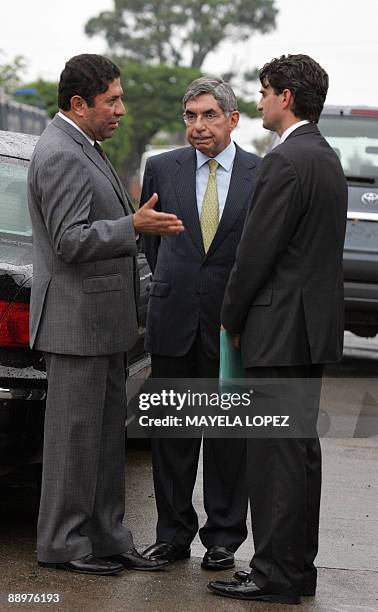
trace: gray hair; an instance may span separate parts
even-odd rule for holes
[[[223,113],[227,114],[238,109],[236,97],[230,85],[218,77],[210,75],[199,78],[190,83],[183,98],[183,103],[184,111],[187,102],[191,99],[204,94],[209,94],[213,95],[223,112]]]

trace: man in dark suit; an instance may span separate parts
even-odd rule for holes
[[[220,310],[225,288],[234,259],[254,185],[254,176],[260,158],[243,150],[231,141],[231,134],[239,119],[235,95],[229,85],[216,77],[201,77],[190,85],[183,99],[187,140],[193,146],[151,157],[146,166],[142,194],[142,201],[155,192],[159,194],[158,210],[174,213],[182,218],[186,231],[169,242],[165,238],[145,237],[145,251],[153,273],[146,326],[146,348],[152,353],[152,377],[163,379],[181,378],[188,379],[198,378],[217,379],[219,372],[219,344]],[[200,531],[200,538],[207,550],[201,566],[207,569],[226,569],[234,566],[234,552],[247,536],[246,521],[247,502],[245,474],[245,442],[241,440],[205,439],[203,447],[204,499],[208,520]],[[196,477],[201,440],[192,438],[180,439],[152,439],[153,473],[158,514],[157,541],[143,553],[153,558],[166,559],[171,562],[190,556],[190,545],[198,529],[198,518],[191,501]]]
[[[33,229],[33,258],[34,274],[31,298],[30,329],[31,347],[43,351],[47,365],[48,389],[46,409],[42,488],[38,525],[37,555],[41,565],[88,574],[114,574],[123,569],[158,569],[161,565],[141,556],[134,548],[131,532],[122,525],[124,510],[124,433],[126,409],[124,352],[133,346],[137,337],[136,299],[134,290],[136,234],[152,231],[175,235],[183,230],[182,223],[174,216],[155,212],[156,194],[133,215],[128,196],[98,142],[111,137],[125,112],[119,70],[108,58],[85,53],[68,61],[60,77],[58,102],[60,110],[39,139],[31,161],[29,176],[29,206]]]
[[[260,72],[262,96],[258,107],[263,115],[263,126],[280,135],[280,144],[265,157],[260,167],[254,196],[225,295],[221,318],[224,327],[235,335],[235,346],[241,346],[242,358],[249,377],[255,379],[289,379],[296,382],[295,391],[311,391],[302,406],[301,420],[313,425],[310,437],[305,437],[251,439],[247,441],[248,478],[255,552],[251,562],[252,572],[236,572],[234,582],[211,582],[208,588],[221,595],[248,600],[261,600],[297,604],[301,595],[315,595],[316,569],[313,563],[317,553],[321,474],[321,453],[315,425],[318,412],[323,364],[341,359],[343,343],[343,278],[342,259],[347,207],[347,186],[338,157],[320,133],[316,125],[324,103],[328,87],[328,75],[316,62],[306,55],[288,55],[266,64]],[[276,397],[277,414],[287,414],[288,404]]]

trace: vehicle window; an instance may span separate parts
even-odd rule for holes
[[[28,163],[23,160],[8,158],[10,157],[0,156],[0,233],[13,234],[20,236],[31,237],[32,230],[27,203],[27,179]]]
[[[349,115],[344,117],[337,115],[333,116],[321,116],[318,124],[320,131],[334,149],[339,157],[346,176],[367,177],[378,179],[378,117],[356,117]]]

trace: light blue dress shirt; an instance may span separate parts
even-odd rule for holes
[[[230,182],[236,150],[235,144],[232,142],[220,153],[214,158],[210,158],[196,149],[197,162],[196,177],[196,194],[198,211],[199,217],[201,214],[202,203],[205,194],[209,175],[209,168],[207,162],[211,159],[215,159],[219,164],[216,173],[219,208],[219,221],[223,213],[224,208],[229,188]]]

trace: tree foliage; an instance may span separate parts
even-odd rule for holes
[[[181,100],[190,81],[199,76],[199,71],[209,53],[217,50],[223,41],[244,41],[255,32],[266,33],[274,28],[277,11],[274,0],[179,0],[114,0],[114,9],[101,13],[87,22],[85,30],[89,36],[104,35],[117,63],[121,65],[127,112],[124,122],[112,139],[104,145],[124,179],[128,179],[135,174],[140,162],[140,157],[154,137],[163,131],[169,134],[185,132],[181,119]],[[239,105],[240,111],[252,117],[257,117],[256,103],[240,98]],[[230,82],[235,75],[230,73],[226,78]]]
[[[106,141],[105,148],[111,159],[126,182],[134,175],[139,166],[141,156],[148,144],[158,132],[164,131],[170,133],[183,129],[181,100],[189,83],[200,75],[199,71],[195,69],[162,65],[155,66],[115,59],[121,70],[121,75],[124,92],[124,101],[126,109],[126,115],[121,121],[121,125],[111,140]]]
[[[114,10],[102,12],[88,21],[85,30],[89,36],[100,34],[105,36],[111,50],[133,60],[167,64],[177,66],[186,65],[196,68],[200,68],[209,52],[215,51],[223,40],[244,41],[255,32],[266,33],[274,28],[277,10],[274,6],[274,0],[174,0],[114,0]]]
[[[8,61],[4,62],[0,61],[0,87],[4,89],[8,93],[12,93],[18,87],[21,82],[21,76],[26,67],[26,61],[24,57],[20,55],[18,55]],[[0,58],[4,57],[4,52],[0,50]]]
[[[23,85],[24,88],[36,90],[36,95],[22,94],[17,94],[17,100],[32,105],[45,108],[51,118],[53,117],[58,110],[57,101],[58,84],[55,82],[46,81],[42,79],[37,80]]]

